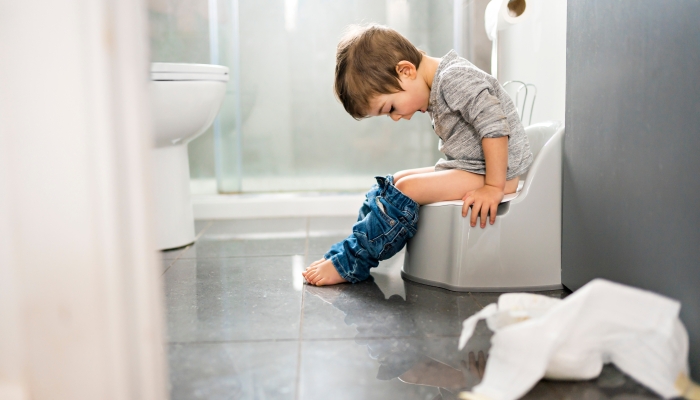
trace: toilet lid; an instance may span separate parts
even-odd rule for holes
[[[156,81],[190,81],[194,80],[201,81],[220,81],[227,82],[229,79],[228,68],[220,65],[199,64],[177,63],[151,63],[151,80]]]

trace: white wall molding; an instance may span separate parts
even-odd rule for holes
[[[360,193],[337,194],[313,193],[286,193],[282,194],[254,194],[232,195],[192,195],[195,219],[201,220],[208,219],[268,218],[279,217],[312,216],[355,216],[364,200],[364,194]]]

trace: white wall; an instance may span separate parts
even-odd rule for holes
[[[498,78],[501,84],[513,79],[535,84],[538,91],[532,120],[532,124],[547,120],[565,120],[566,48],[566,0],[527,0],[530,16],[524,21],[498,33]],[[516,85],[508,87],[509,93],[513,93]],[[529,116],[529,104],[526,110],[526,116]]]
[[[163,399],[167,397],[163,331],[162,291],[159,278],[159,267],[153,245],[149,190],[151,133],[149,128],[147,95],[148,69],[146,9],[140,0],[0,0],[0,217],[0,396],[3,400],[42,399],[90,400],[101,399]]]

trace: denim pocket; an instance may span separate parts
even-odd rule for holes
[[[382,197],[378,196],[374,198],[374,199],[377,206],[377,209],[382,218],[392,227],[396,224],[396,220],[393,219],[387,212],[387,207],[392,207],[388,204],[386,204],[382,203]]]

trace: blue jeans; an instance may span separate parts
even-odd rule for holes
[[[349,282],[354,283],[367,279],[370,275],[370,268],[376,267],[380,261],[391,257],[403,248],[408,239],[416,233],[417,226],[419,205],[396,188],[393,183],[393,176],[375,177],[377,182],[366,195],[366,199],[359,212],[358,221],[353,227],[353,233],[341,242],[334,244],[323,257],[331,261],[342,278]]]

